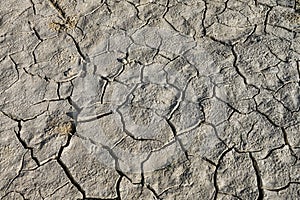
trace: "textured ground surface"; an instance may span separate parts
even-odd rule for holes
[[[1,200],[48,199],[125,199],[132,200],[146,199],[225,199],[291,199],[300,199],[300,86],[300,2],[296,0],[159,0],[102,0],[7,0],[1,1],[0,14],[0,194]]]

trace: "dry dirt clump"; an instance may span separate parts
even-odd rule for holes
[[[53,21],[49,23],[49,28],[52,30],[59,32],[65,31],[65,32],[69,30],[72,30],[76,28],[76,25],[78,21],[78,18],[75,16],[69,16],[61,23],[62,22],[57,22]]]
[[[74,122],[64,116],[60,116],[56,113],[54,114],[49,116],[49,117],[46,123],[47,124],[45,129],[43,130],[47,133],[53,135],[51,134],[66,135],[72,135],[75,131],[75,129]]]

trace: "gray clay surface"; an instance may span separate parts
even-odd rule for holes
[[[300,198],[300,0],[85,0],[2,0],[0,10],[0,200],[48,200],[52,199],[113,200],[236,200],[295,200]]]

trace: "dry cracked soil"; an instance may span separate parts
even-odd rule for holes
[[[0,200],[44,200],[57,199],[108,200],[241,200],[293,200],[300,199],[300,59],[300,0],[90,0],[1,0],[0,5],[0,191]]]

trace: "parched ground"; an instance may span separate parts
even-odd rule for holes
[[[293,200],[300,199],[300,29],[300,0],[89,0],[88,0],[2,0],[0,9],[0,200],[80,199],[119,200],[174,200],[244,199]]]

